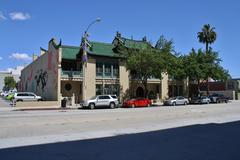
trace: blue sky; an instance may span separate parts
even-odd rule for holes
[[[117,31],[121,32],[124,37],[136,39],[141,39],[145,35],[154,45],[162,33],[168,39],[173,39],[176,51],[187,55],[191,49],[205,48],[203,44],[198,43],[197,34],[201,29],[203,25],[208,23],[216,28],[217,36],[216,42],[211,46],[214,50],[219,51],[219,57],[223,60],[222,64],[224,68],[228,69],[230,73],[233,77],[240,77],[240,56],[239,52],[240,22],[240,1],[236,0],[203,0],[199,1],[187,0],[141,0],[89,0],[85,1],[79,0],[43,0],[39,1],[27,0],[0,0],[0,70],[5,70],[21,65],[30,63],[32,54],[40,52],[40,47],[47,48],[48,42],[51,38],[62,39],[62,43],[66,45],[79,45],[81,37],[88,24],[98,17],[101,17],[101,22],[93,25],[90,29],[90,40],[111,43]]]

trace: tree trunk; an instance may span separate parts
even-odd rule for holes
[[[147,98],[148,94],[147,84],[147,80],[144,80],[143,83],[145,91],[144,93],[144,97]]]
[[[198,89],[197,97],[198,96],[199,98],[200,94],[200,81],[199,79],[197,83]]]
[[[209,96],[209,89],[210,91],[209,86],[209,81],[208,78],[206,82],[207,84],[207,96]]]
[[[206,53],[208,53],[208,46],[209,46],[208,42],[206,42]]]

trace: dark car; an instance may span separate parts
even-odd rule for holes
[[[229,99],[229,97],[227,97],[222,94],[215,93],[209,96],[209,97],[212,103],[228,103]]]
[[[205,96],[199,96],[201,97],[196,97],[191,100],[190,103],[193,104],[209,104],[211,101],[209,97]]]
[[[131,99],[124,101],[122,108],[123,107],[133,107],[131,108],[138,107],[147,107],[151,106],[151,100],[150,100],[147,98],[137,98],[135,99]]]

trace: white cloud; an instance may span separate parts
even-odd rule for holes
[[[6,20],[7,19],[0,10],[0,20]]]
[[[4,58],[0,57],[0,61],[1,60]]]
[[[28,54],[24,53],[14,53],[10,56],[8,57],[19,60],[26,60],[27,61],[32,59]]]
[[[26,20],[31,18],[30,14],[21,12],[11,12],[13,13],[9,13],[10,18],[13,20]]]

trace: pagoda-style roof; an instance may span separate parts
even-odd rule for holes
[[[145,37],[144,36],[143,40],[138,40],[128,39],[123,37],[122,38],[117,31],[117,34],[115,38],[112,43],[107,43],[90,41],[88,42],[90,46],[87,52],[88,55],[93,56],[98,56],[116,58],[123,58],[123,55],[119,52],[118,51],[117,46],[120,44],[127,48],[141,49],[145,49],[148,47],[152,47],[150,43],[147,42]],[[62,57],[63,59],[67,59],[76,60],[78,54],[81,53],[81,47],[79,46],[73,46],[61,45],[60,48],[62,48]]]
[[[90,47],[88,51],[87,50],[88,55],[96,56],[111,57],[117,58],[121,58],[121,55],[118,54],[113,52],[113,44],[109,43],[96,42],[90,41],[89,43],[91,47]],[[75,60],[77,56],[77,54],[79,54],[81,48],[76,46],[69,46],[63,45],[59,48],[62,48],[62,58],[64,59],[68,59]]]

